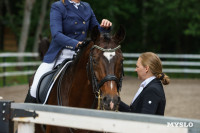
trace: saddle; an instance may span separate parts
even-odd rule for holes
[[[46,73],[42,76],[38,84],[36,94],[36,98],[38,103],[40,103],[45,104],[47,101],[52,88],[55,82],[58,78],[61,73],[66,71],[63,70],[65,70],[69,67],[72,62],[72,60],[70,59],[65,59],[62,63],[53,69],[53,70]]]

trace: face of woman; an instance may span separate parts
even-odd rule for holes
[[[138,75],[138,79],[144,81],[146,78],[147,72],[147,68],[142,65],[141,63],[141,59],[139,58],[138,58],[135,71],[136,71]]]

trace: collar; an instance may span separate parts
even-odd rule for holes
[[[81,4],[79,3],[81,2],[77,3],[71,0],[67,0],[75,6],[77,7]]]
[[[140,87],[141,87],[145,88],[152,80],[156,78],[155,76],[152,76],[148,78],[141,83]]]

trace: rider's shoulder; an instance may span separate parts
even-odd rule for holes
[[[91,8],[89,3],[81,1],[81,3],[87,7]]]
[[[60,8],[64,7],[64,4],[60,1],[55,1],[57,2],[53,2],[51,5],[51,7],[56,7]]]

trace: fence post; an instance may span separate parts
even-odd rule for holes
[[[18,125],[18,133],[34,133],[35,131],[34,123],[27,123],[19,122]]]
[[[0,133],[13,133],[14,129],[13,126],[14,128],[14,122],[10,119],[11,113],[11,103],[14,101],[1,101],[0,99],[0,112],[1,110],[0,115]]]
[[[3,76],[3,86],[6,86],[6,76]],[[6,67],[4,65],[3,69],[3,73],[7,72],[6,71]],[[3,63],[7,62],[6,61],[6,57],[3,57]]]

